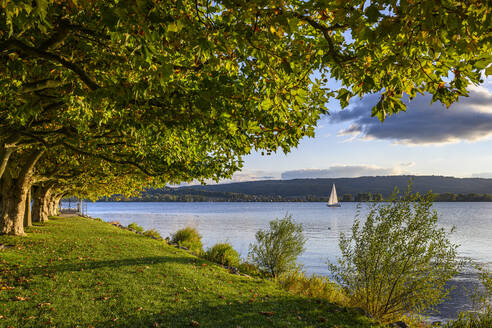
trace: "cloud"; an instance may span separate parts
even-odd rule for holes
[[[244,171],[246,172],[241,172],[235,173],[231,179],[221,181],[221,183],[240,182],[248,181],[267,180],[277,179],[279,178],[278,174],[272,173],[273,172],[257,171]]]
[[[231,179],[226,179],[220,180],[217,184],[217,182],[211,179],[204,180],[207,185],[224,184],[238,182],[254,181],[265,180],[271,180],[280,179],[280,172],[271,171],[255,170],[245,170],[247,171],[236,172]],[[198,181],[191,181],[193,182],[186,183],[184,182],[177,185],[172,185],[172,187],[178,187],[199,185],[202,184]]]
[[[472,178],[492,178],[492,172],[485,172],[481,173],[476,173],[472,174]]]
[[[398,165],[401,167],[411,167],[415,166],[415,162],[403,162]]]
[[[281,174],[282,179],[289,179],[332,178],[349,177],[372,176],[380,176],[402,174],[401,167],[385,168],[369,165],[335,165],[337,166],[332,166],[327,169],[305,169],[285,171]]]
[[[371,109],[378,101],[380,95],[370,95],[363,98],[347,109],[332,114],[331,123],[340,123],[347,122],[351,124],[347,129],[339,131],[338,135],[355,138],[389,140],[399,143],[410,144],[435,144],[455,142],[462,140],[475,141],[492,136],[492,92],[483,87],[471,87],[470,96],[461,98],[458,102],[452,105],[447,109],[439,103],[430,104],[431,95],[418,96],[411,101],[407,101],[407,111],[389,117],[382,123],[376,118],[370,116]]]

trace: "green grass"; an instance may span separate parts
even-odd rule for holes
[[[216,327],[375,327],[371,320],[353,310],[336,306],[324,300],[295,295],[281,289],[271,281],[232,275],[219,266],[156,240],[114,227],[109,224],[84,218],[54,218],[45,225],[27,229],[27,237],[0,236],[0,243],[15,246],[0,250],[0,327],[187,327],[191,326]]]

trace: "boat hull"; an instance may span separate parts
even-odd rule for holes
[[[327,204],[328,207],[341,207],[341,204],[337,203],[339,204],[332,204],[334,205]]]

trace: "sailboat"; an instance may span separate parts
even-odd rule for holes
[[[330,207],[341,207],[341,204],[338,202],[336,189],[335,184],[333,184],[329,200],[327,206]]]

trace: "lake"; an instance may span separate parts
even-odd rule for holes
[[[118,221],[125,226],[134,221],[146,229],[155,228],[164,238],[186,226],[196,227],[201,234],[205,249],[219,242],[229,242],[240,254],[243,258],[247,257],[249,244],[253,242],[256,230],[268,228],[268,221],[290,214],[298,223],[302,223],[307,240],[306,251],[298,260],[306,272],[323,275],[329,275],[327,261],[335,261],[339,254],[338,241],[340,232],[349,233],[356,213],[357,203],[345,203],[339,208],[329,208],[323,203],[211,203],[131,202],[100,202],[88,204],[88,216],[99,217],[106,221]],[[434,208],[439,214],[439,224],[448,230],[455,226],[456,230],[449,238],[459,245],[459,255],[479,262],[492,269],[492,203],[435,203]],[[444,320],[456,317],[457,312],[470,309],[470,302],[466,295],[466,290],[476,286],[476,274],[469,268],[451,283],[456,286],[450,298],[438,308],[439,313],[431,315],[431,320]],[[367,205],[362,204],[361,209],[361,217],[367,212]]]

